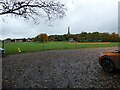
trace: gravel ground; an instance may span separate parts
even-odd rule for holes
[[[2,77],[3,81],[2,84],[3,88],[120,88],[120,72],[116,73],[108,73],[104,72],[100,65],[99,66],[98,59],[99,53],[102,51],[112,51],[116,49],[117,48],[96,48],[94,49],[89,49],[69,50],[61,50],[45,51],[41,52],[29,53],[14,55],[8,56],[3,58],[2,65],[3,63],[2,67],[3,71],[2,70],[3,75]]]

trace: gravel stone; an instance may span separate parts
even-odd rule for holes
[[[108,73],[104,71],[101,67],[98,62],[98,55],[99,57],[101,51],[113,51],[117,49],[117,47],[112,47],[114,48],[95,48],[87,49],[67,50],[56,50],[39,52],[31,53],[27,53],[15,55],[12,55],[4,57],[2,61],[2,88],[120,88],[120,74],[119,70],[117,73]]]

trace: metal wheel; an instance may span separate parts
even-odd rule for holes
[[[102,68],[107,72],[114,72],[115,71],[115,67],[112,61],[108,59],[103,59],[102,63],[101,64]]]

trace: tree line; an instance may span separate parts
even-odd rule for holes
[[[119,34],[117,34],[114,32],[110,34],[110,33],[103,32],[105,33],[94,32],[90,33],[89,31],[89,33],[85,32],[83,32],[79,34],[71,34],[57,35],[52,35],[48,36],[47,34],[41,34],[37,35],[34,39],[33,37],[33,41],[43,41],[41,42],[46,41],[70,41],[85,42],[120,42],[120,38]]]
[[[89,31],[89,33],[85,32],[83,32],[79,34],[71,34],[57,35],[49,35],[49,37],[46,33],[42,33],[36,36],[36,37],[25,39],[26,38],[18,39],[12,39],[8,38],[3,41],[6,42],[29,42],[27,41],[32,42],[30,41],[36,42],[40,42],[55,41],[66,41],[81,42],[120,42],[120,36],[114,32],[110,34],[111,33],[104,33],[94,32],[90,33]]]

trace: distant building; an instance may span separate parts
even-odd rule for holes
[[[74,39],[73,38],[69,38],[69,42],[74,42]]]
[[[8,38],[3,41],[5,42],[11,42],[11,38]]]
[[[15,39],[8,38],[4,40],[5,43],[14,42],[31,42],[33,38],[31,38],[25,39],[27,38]]]

